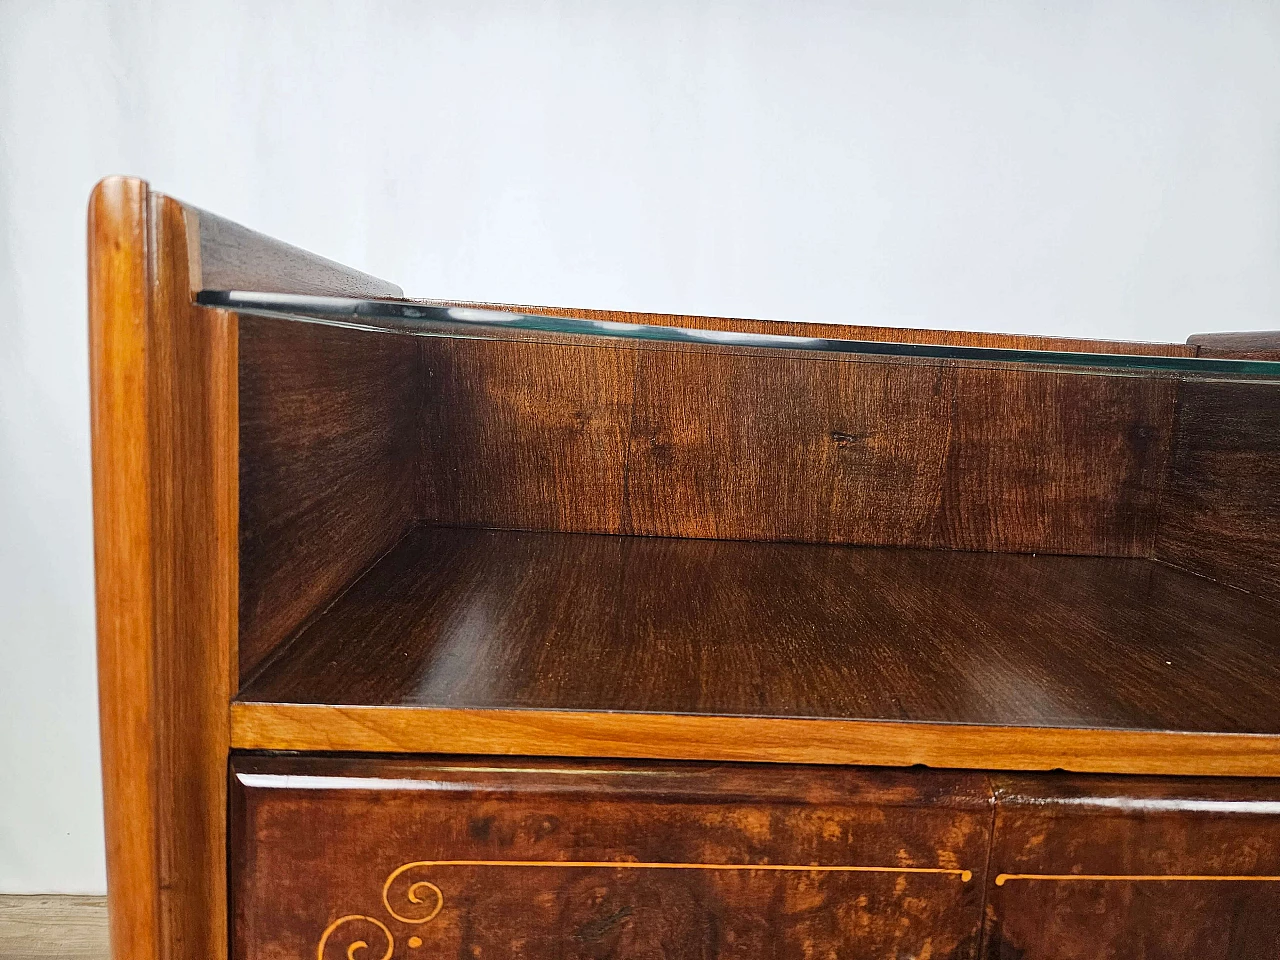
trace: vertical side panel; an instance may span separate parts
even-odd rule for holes
[[[149,191],[141,180],[104,180],[90,201],[90,316],[92,365],[94,490],[100,685],[109,888],[113,951],[120,960],[214,960],[226,957],[226,785],[236,582],[235,388],[236,328],[233,316],[192,305],[189,292],[187,223],[180,204]]]
[[[239,362],[240,602],[239,671],[243,678],[404,534],[416,517],[418,412],[421,383],[418,338],[348,330],[283,320],[240,318]]]
[[[1262,383],[1188,382],[1182,385],[1174,445],[1162,501],[1157,558],[1191,571],[1273,599],[1280,599],[1280,385]]]
[[[147,427],[148,389],[147,310],[147,185],[139,180],[112,178],[99,184],[90,200],[88,237],[92,447],[99,690],[110,930],[113,954],[122,960],[160,960],[158,863],[156,855],[156,745],[154,741],[153,552],[151,521],[151,461]]]
[[[186,252],[188,224],[182,205],[168,197],[152,195],[153,268],[149,424],[153,454],[155,559],[156,727],[160,761],[158,787],[160,834],[161,927],[168,960],[201,960],[226,956],[226,765],[229,748],[228,706],[232,691],[237,561],[236,321],[233,315],[192,305]]]

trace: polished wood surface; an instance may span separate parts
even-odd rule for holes
[[[1216,357],[1240,359],[1280,360],[1280,331],[1250,331],[1195,335],[1189,338],[1188,344],[1196,348],[1196,355],[1206,357]]]
[[[1257,594],[1280,600],[1280,384],[1189,382],[1182,385],[1174,446],[1163,497],[1157,557],[1169,563]],[[1280,641],[1280,626],[1272,626],[1274,636]]]
[[[241,317],[239,389],[240,675],[246,677],[311,615],[345,587],[402,536],[417,513],[416,471],[419,389],[418,345],[415,339],[277,320]]]
[[[191,294],[214,278],[232,287],[255,287],[272,275],[315,292],[399,292],[389,284],[376,289],[354,272],[340,268],[325,287],[326,262],[225,224],[201,235],[198,213],[131,177],[100,182],[89,203],[89,311],[99,678],[108,877],[113,953],[124,960],[216,960],[227,955],[226,872],[226,766],[229,750],[228,702],[237,682],[239,465],[239,327],[235,315],[194,305]]]
[[[1271,960],[1280,954],[1280,781],[1068,777],[1060,776],[997,776],[994,782],[997,810],[987,892],[988,908],[985,957],[992,960],[1022,957],[1038,960]]]
[[[385,753],[482,753],[497,756],[603,757],[888,766],[923,765],[941,768],[1228,776],[1280,776],[1280,741],[1269,735],[1161,732],[1082,728],[1006,727],[895,721],[838,720],[530,710],[348,706],[236,702],[231,709],[232,745],[240,749],[294,751],[361,751]]]
[[[488,526],[618,533],[624,530],[629,418],[634,390],[635,353],[628,349],[423,338],[422,446],[420,460],[422,505],[420,515],[454,523]]]
[[[1175,394],[1172,381],[914,364],[811,361],[668,351],[640,353],[637,370],[626,503],[630,532],[667,536],[800,541],[1121,556],[1144,556],[1151,550],[1158,482],[1166,456]]]
[[[401,297],[403,292],[400,287],[267,236],[195,207],[183,205],[192,228],[190,232],[193,268],[191,291],[212,290],[238,290],[338,296]]]
[[[99,670],[108,874],[113,949],[117,957],[144,960],[224,957],[227,953],[225,886],[225,759],[228,752],[227,705],[233,686],[236,590],[236,325],[229,314],[191,305],[187,223],[183,207],[136,180],[113,178],[100,183],[90,200],[90,325]]]
[[[270,240],[118,177],[97,187],[90,204],[90,324],[99,669],[112,943],[120,960],[221,960],[228,952],[227,851],[234,857],[236,956],[377,957],[434,950],[469,956],[815,955],[973,957],[1259,957],[1276,955],[1280,783],[1223,778],[1280,775],[1280,536],[1280,424],[1274,386],[895,361],[873,362],[624,344],[545,344],[404,337],[241,316],[192,304],[200,288],[397,296],[399,288]],[[1238,334],[1170,346],[535,308],[589,318],[917,342],[1180,355],[1262,356],[1271,341]],[[230,750],[437,754],[437,759],[239,757],[228,796]],[[1056,774],[996,777],[976,772],[1057,770],[1179,774],[1178,782]],[[390,908],[429,906],[438,883],[440,913],[417,924]],[[971,772],[848,769],[857,765],[970,768]],[[770,761],[728,768],[671,761]]]
[[[236,745],[269,749],[451,750],[693,757],[784,760],[1008,768],[1139,769],[1151,772],[1257,773],[1279,770],[1280,741],[1245,734],[1280,734],[1273,692],[1280,684],[1274,605],[1150,561],[532,533],[420,527],[314,621],[283,656],[240,692],[232,721]]]
[[[237,757],[234,762],[232,871],[237,959],[280,957],[342,958],[358,938],[371,956],[559,957],[974,957],[977,948],[991,819],[991,793],[982,775],[822,768],[518,761],[461,758],[449,761],[301,759]]]
[[[1147,557],[1153,548],[1159,486],[1167,459],[1177,383],[1168,379],[1077,375],[919,363],[737,355],[699,349],[661,349],[424,338],[423,518],[436,521],[513,528],[731,539],[780,540]]]
[[[148,375],[146,343],[148,285],[146,225],[149,199],[145,183],[114,177],[99,184],[90,200],[88,225],[91,404],[98,667],[106,852],[111,893],[118,905],[111,918],[111,937],[117,956],[153,960],[160,959],[159,875],[155,857],[158,801],[151,770],[156,761],[154,686],[152,543],[150,508],[152,485],[146,402]]]

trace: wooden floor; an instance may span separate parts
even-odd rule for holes
[[[106,897],[43,895],[0,895],[0,960],[109,960]]]

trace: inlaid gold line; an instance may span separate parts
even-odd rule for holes
[[[1014,880],[1083,881],[1174,882],[1247,882],[1280,882],[1280,876],[1244,875],[1105,875],[1071,874],[1006,874],[1002,873],[995,878],[995,886],[1003,886],[1007,881]]]
[[[340,926],[351,921],[365,921],[378,927],[388,940],[387,948],[385,953],[379,960],[390,960],[394,950],[394,939],[389,929],[380,920],[366,915],[353,914],[340,917],[329,924],[322,934],[317,949],[317,960],[324,960],[324,953],[325,947],[332,933]],[[346,954],[347,960],[357,960],[356,955],[357,951],[368,949],[368,941],[356,940],[346,948]]]
[[[518,860],[438,860],[434,861],[419,861],[414,865],[423,867],[482,866],[569,868],[675,869],[680,870],[762,871],[932,874],[958,876],[964,883],[972,880],[972,871],[964,869],[916,867],[844,865],[744,864],[619,861],[562,861]]]

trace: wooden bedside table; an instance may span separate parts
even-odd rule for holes
[[[122,177],[102,181],[90,201],[90,306],[99,653],[112,941],[120,960],[382,960],[437,957],[1275,958],[1280,946],[1280,358],[1280,335],[1218,336],[1169,345],[404,300],[399,288],[237,227]]]

